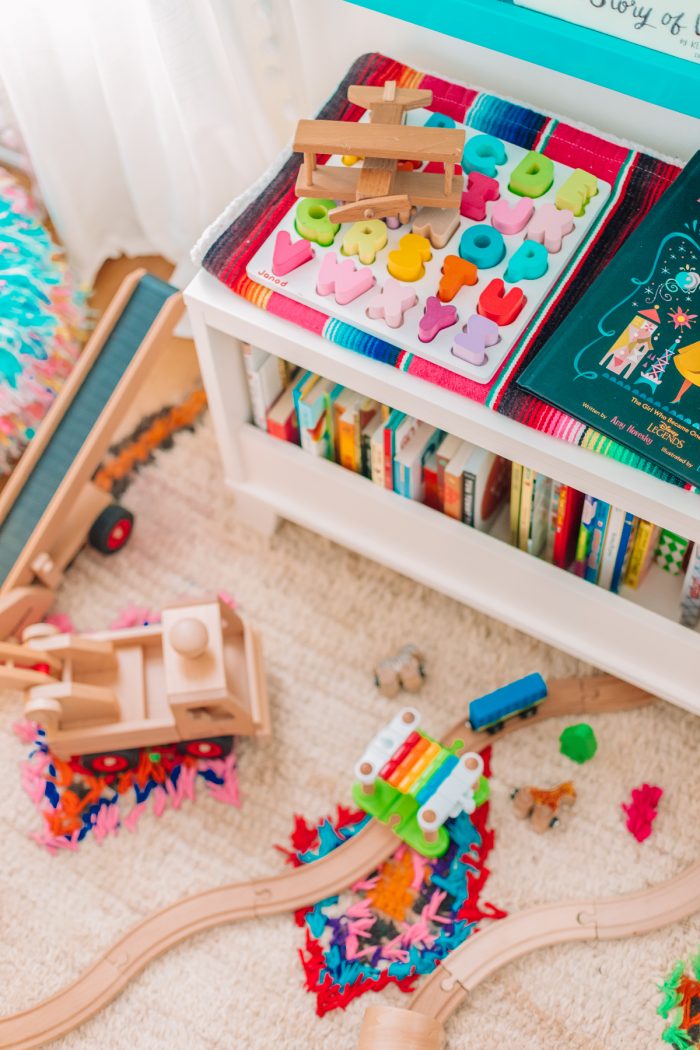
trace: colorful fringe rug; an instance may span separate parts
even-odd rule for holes
[[[669,1022],[662,1035],[662,1041],[678,1050],[690,1050],[700,1046],[700,949],[690,962],[690,975],[684,962],[679,962],[659,989],[662,994],[662,1001],[657,1009],[658,1014]]]
[[[403,843],[375,873],[351,886],[352,900],[334,896],[296,913],[297,925],[305,928],[305,946],[299,953],[305,975],[305,988],[315,996],[318,1017],[345,1006],[368,991],[377,992],[392,984],[410,994],[421,975],[431,973],[440,960],[477,930],[480,919],[500,919],[506,912],[480,899],[490,872],[485,864],[494,844],[494,833],[487,825],[490,805],[486,802],[470,817],[464,813],[446,823],[451,843],[445,856],[429,860]],[[363,811],[338,807],[336,818],[327,817],[311,825],[296,815],[290,848],[277,846],[293,867],[315,862],[357,834],[370,819]],[[490,748],[484,752],[485,772],[489,774]]]
[[[7,474],[35,433],[36,428],[73,367],[86,336],[87,314],[84,291],[77,287],[61,250],[53,241],[42,221],[42,211],[32,197],[9,171],[0,167],[0,478]]]
[[[291,154],[252,201],[249,194],[232,203],[223,216],[206,231],[193,253],[193,259],[235,292],[260,308],[324,336],[327,340],[459,393],[538,430],[623,461],[680,485],[680,480],[576,420],[517,387],[519,375],[626,238],[679,173],[679,167],[566,122],[487,93],[416,70],[375,52],[361,57],[354,63],[318,116],[324,119],[359,121],[365,110],[348,102],[346,93],[350,84],[380,85],[394,79],[400,87],[429,89],[434,93],[431,109],[528,150],[538,150],[557,162],[586,169],[612,185],[612,192],[585,247],[573,257],[551,293],[491,382],[483,385],[456,374],[258,284],[246,275],[246,265],[295,200],[294,188],[299,166],[298,155]]]

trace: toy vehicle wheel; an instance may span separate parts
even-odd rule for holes
[[[216,759],[224,757],[232,752],[233,742],[233,737],[216,737],[207,739],[186,741],[179,743],[178,748],[181,753],[189,755],[196,758],[207,759]]]
[[[90,544],[103,554],[112,554],[119,550],[127,543],[133,528],[134,517],[131,512],[117,504],[112,504],[104,509],[93,524],[88,537]]]
[[[536,705],[524,711],[520,712],[519,717],[522,719],[528,719],[536,715],[538,709]]]
[[[137,768],[139,761],[140,751],[136,749],[124,749],[82,756],[80,760],[81,765],[91,773],[100,776],[115,775]]]
[[[551,828],[555,827],[559,825],[560,821],[559,817],[555,816],[549,821],[549,827]]]
[[[489,726],[486,730],[489,735],[494,735],[501,731],[504,727],[504,723],[505,722],[501,721]]]
[[[40,622],[28,625],[22,632],[21,639],[23,643],[27,642],[34,639],[50,637],[60,633],[59,628],[52,624]]]

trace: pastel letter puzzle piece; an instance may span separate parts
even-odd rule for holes
[[[494,278],[481,293],[477,308],[479,313],[499,326],[505,326],[512,323],[517,317],[526,303],[526,297],[520,288],[513,288],[506,294],[503,280],[499,278]]]
[[[539,206],[527,229],[526,238],[544,245],[547,251],[552,254],[557,253],[561,250],[564,236],[572,232],[574,228],[573,213],[570,209],[561,209],[550,203],[546,203]]]
[[[340,305],[345,305],[357,298],[374,285],[375,279],[370,269],[363,267],[357,270],[353,261],[348,259],[339,264],[335,252],[329,252],[324,256],[318,276],[316,290],[319,295],[324,296],[335,292],[335,302]]]
[[[452,352],[456,357],[478,367],[487,361],[486,347],[495,345],[500,339],[498,325],[487,317],[476,314],[469,317],[462,331],[455,336],[452,347]]]
[[[465,171],[476,171],[493,178],[497,175],[497,167],[507,162],[507,153],[501,140],[489,134],[478,134],[466,140],[462,157],[462,166]]]
[[[425,122],[425,127],[432,127],[450,129],[457,127],[454,119],[448,115],[437,112],[432,112]]]
[[[518,195],[533,198],[538,198],[548,191],[552,185],[554,176],[554,166],[551,159],[538,152],[530,151],[512,171],[508,187],[510,191]]]
[[[531,200],[523,197],[513,204],[503,198],[494,203],[491,214],[491,223],[498,231],[507,236],[515,235],[523,230],[529,224],[534,212],[534,206]]]
[[[496,201],[500,195],[499,183],[494,179],[477,171],[469,173],[467,189],[462,193],[460,210],[462,215],[473,220],[480,221],[484,220],[486,216],[486,207],[487,201]]]
[[[598,193],[598,180],[595,176],[577,167],[558,191],[555,198],[556,206],[562,210],[569,209],[577,217],[584,214],[586,205],[590,199]]]
[[[544,245],[526,239],[510,259],[504,275],[505,280],[514,284],[524,280],[535,280],[541,278],[548,270],[548,252]]]
[[[280,230],[277,234],[273,251],[272,268],[273,275],[281,277],[289,273],[314,257],[314,252],[308,240],[303,239],[293,243],[290,234],[286,231]]]
[[[455,324],[458,316],[456,308],[452,306],[443,305],[436,296],[429,296],[426,301],[424,314],[419,323],[418,336],[421,341],[425,343],[432,341],[440,331]]]
[[[378,219],[355,222],[344,235],[342,246],[342,255],[359,255],[359,259],[362,264],[369,265],[374,263],[378,252],[387,245],[388,237],[386,224]]]
[[[295,219],[296,231],[306,240],[315,242],[324,247],[330,246],[333,242],[340,225],[331,221],[328,216],[329,211],[336,207],[335,200],[325,199],[301,198],[297,205]]]
[[[399,243],[399,248],[389,253],[387,264],[387,269],[391,276],[406,282],[414,282],[422,278],[425,272],[423,263],[432,257],[431,245],[427,238],[414,233],[403,235]]]
[[[404,313],[417,304],[418,298],[416,294],[400,282],[389,277],[382,288],[377,293],[368,304],[366,312],[368,317],[374,319],[383,319],[390,328],[399,328],[403,322]]]
[[[440,249],[445,247],[460,225],[459,213],[454,210],[429,207],[425,207],[418,210],[413,220],[411,232],[424,238],[428,238],[433,248]]]
[[[459,290],[464,286],[471,286],[477,283],[478,272],[473,263],[458,256],[448,255],[445,259],[441,271],[442,275],[438,290],[438,297],[443,302],[451,302]]]
[[[499,265],[506,252],[506,247],[502,235],[490,225],[482,224],[467,228],[460,239],[459,254],[462,258],[471,262],[479,269],[486,269]]]

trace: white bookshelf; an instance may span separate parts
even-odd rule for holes
[[[700,633],[678,625],[679,580],[654,567],[640,589],[614,595],[508,545],[505,514],[489,534],[481,533],[424,506],[380,488],[363,477],[274,438],[253,426],[240,344],[243,340],[521,463],[700,542],[700,497],[615,461],[539,433],[453,393],[340,347],[250,305],[202,270],[192,281],[185,294],[228,487],[235,493],[240,513],[255,527],[270,532],[281,517],[300,524],[690,710],[700,713]]]

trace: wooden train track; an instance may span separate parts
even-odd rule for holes
[[[48,999],[17,1014],[0,1019],[0,1050],[19,1050],[39,1046],[74,1029],[105,1007],[149,962],[192,935],[222,924],[300,909],[339,892],[378,867],[396,848],[397,840],[390,830],[373,820],[357,836],[313,864],[274,877],[227,885],[199,893],[167,906],[133,927],[75,981]],[[586,678],[559,679],[549,683],[549,696],[530,720],[511,720],[494,737],[473,732],[461,722],[442,739],[447,747],[458,737],[464,741],[464,750],[481,750],[494,740],[547,718],[629,710],[650,703],[653,698],[637,688],[603,675]],[[455,952],[454,971],[440,968],[423,1001],[428,1011],[437,1010],[440,1017],[447,1016],[467,992],[459,982],[463,969],[470,981],[471,963]],[[694,910],[700,906],[700,879],[695,897],[691,891],[692,875],[672,880],[673,894],[683,890],[683,908]],[[595,918],[580,928],[593,936],[600,925]],[[510,929],[509,920],[502,920],[494,929]],[[467,948],[491,931],[467,941]],[[661,902],[663,887],[655,888]],[[484,976],[493,971],[485,964]],[[697,879],[700,865],[692,869]],[[676,908],[672,918],[681,917]],[[450,988],[441,987],[446,978]],[[406,1041],[406,1046],[423,1046]]]

